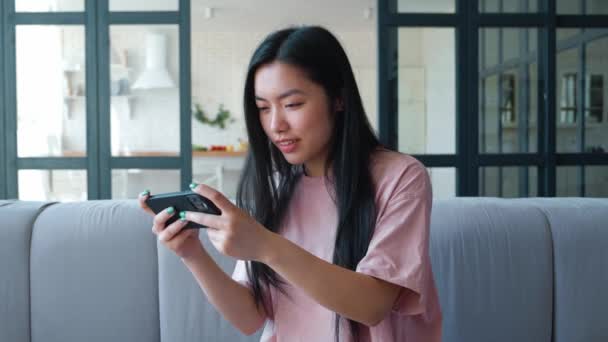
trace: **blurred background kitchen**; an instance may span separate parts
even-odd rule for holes
[[[8,96],[5,103],[7,141],[11,141],[10,112],[16,111],[16,158],[11,158],[10,143],[4,157],[3,196],[31,200],[56,200],[69,201],[102,198],[135,198],[144,188],[156,193],[181,190],[192,180],[209,184],[234,199],[238,179],[248,147],[242,108],[242,95],[247,63],[255,47],[270,31],[297,24],[321,24],[335,33],[347,51],[362,95],[366,112],[377,133],[380,129],[378,87],[379,74],[387,65],[378,62],[378,3],[374,0],[255,0],[251,1],[229,0],[108,0],[10,0],[3,4],[4,30],[15,32],[14,59],[7,41],[3,42],[6,75],[14,75],[14,109]],[[394,112],[382,114],[395,116],[395,148],[406,153],[430,157],[427,164],[436,199],[467,194],[458,188],[457,107],[457,59],[456,28],[445,25],[395,28],[396,52],[391,85],[396,91]],[[604,154],[594,165],[565,165],[556,167],[555,194],[559,196],[608,196],[608,133],[607,114],[608,32],[607,28],[571,28],[557,28],[555,89],[556,153]],[[539,154],[539,78],[539,27],[479,27],[479,76],[472,88],[479,92],[477,155]],[[476,194],[485,196],[520,197],[537,196],[539,165],[501,163],[479,166],[474,175]],[[392,1],[396,13],[456,14],[456,0]],[[479,0],[477,9],[482,13],[540,13],[538,0]],[[608,14],[608,0],[557,0],[557,14]],[[10,182],[11,170],[17,170],[17,184]],[[15,22],[8,15],[14,11]]]

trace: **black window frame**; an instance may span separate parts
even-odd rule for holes
[[[556,146],[556,38],[556,30],[562,28],[608,28],[608,15],[557,15],[555,0],[538,0],[538,13],[491,13],[478,11],[480,1],[455,0],[455,12],[447,14],[429,13],[397,13],[397,0],[378,0],[378,111],[379,133],[381,142],[392,148],[398,148],[397,71],[398,51],[397,30],[402,27],[454,27],[456,34],[456,82],[455,86],[456,96],[456,154],[412,154],[428,167],[452,167],[456,169],[456,196],[482,196],[479,184],[480,170],[485,167],[505,167],[514,166],[524,168],[534,167],[538,170],[536,196],[556,197],[556,169],[560,166],[578,166],[582,169],[589,165],[608,165],[608,153],[556,153]],[[538,113],[537,150],[532,153],[480,153],[479,124],[479,83],[480,79],[479,64],[479,32],[484,28],[537,28],[538,75],[537,94]],[[584,196],[584,172],[579,172],[579,195]],[[519,0],[520,8],[525,8],[527,0]],[[520,186],[520,192],[529,193],[529,189]],[[584,127],[578,127],[579,134],[584,134]],[[584,0],[581,5],[584,13],[585,4]],[[506,0],[498,0],[499,6]]]
[[[109,0],[83,0],[86,8],[81,12],[15,12],[15,0],[5,0],[0,4],[0,43],[4,50],[0,58],[0,129],[2,136],[0,151],[0,198],[18,199],[18,171],[26,169],[40,170],[70,169],[87,171],[87,199],[111,199],[112,170],[128,168],[180,170],[180,188],[187,189],[192,177],[190,43],[190,0],[178,0],[178,9],[174,11],[132,11],[118,12],[109,10]],[[176,157],[115,157],[111,155],[110,136],[110,76],[109,29],[112,24],[129,25],[144,24],[148,25],[163,24],[177,25],[179,32],[179,86],[180,154]],[[16,66],[15,59],[16,48],[15,35],[16,25],[82,25],[85,30],[86,128],[86,157],[18,157],[17,150]]]

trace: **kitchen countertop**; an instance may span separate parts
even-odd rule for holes
[[[133,151],[128,153],[122,153],[118,155],[112,155],[112,157],[178,157],[179,154],[175,152],[151,151]],[[199,157],[244,157],[248,151],[231,151],[233,152],[225,151],[193,151],[192,156],[196,158]],[[85,157],[86,153],[83,151],[63,151],[61,157]]]

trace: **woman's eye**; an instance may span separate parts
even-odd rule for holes
[[[302,105],[302,103],[289,103],[291,104],[287,104],[286,107],[289,108],[296,108]]]
[[[268,110],[268,107],[260,107],[258,108],[259,112],[264,112]]]

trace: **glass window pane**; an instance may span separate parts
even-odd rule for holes
[[[84,11],[84,0],[15,0],[15,11],[18,12],[80,12]]]
[[[441,28],[403,28],[398,30],[399,49],[398,70],[398,147],[400,152],[419,154],[455,153],[455,53],[454,30]]]
[[[556,178],[557,176],[556,192],[557,196],[566,197],[608,197],[608,166],[563,166],[557,168]]]
[[[562,167],[556,167],[556,195],[559,197],[578,197],[582,195],[580,187],[580,180],[584,171],[582,166],[566,166]]]
[[[499,12],[500,10],[499,4],[499,0],[479,0],[479,11],[482,12]]]
[[[520,34],[526,34],[528,30],[506,28],[501,30],[502,32],[502,53],[503,51],[502,61],[506,62],[524,55],[520,48],[520,44],[525,41],[523,36],[520,36]],[[525,52],[526,50],[522,51]]]
[[[522,142],[522,151],[537,152],[538,150],[537,144],[538,140],[538,130],[537,126],[538,110],[538,66],[535,62],[529,65],[528,72],[528,78],[526,81],[528,93],[528,132],[528,138],[527,142]],[[526,143],[528,144],[526,148]]]
[[[608,1],[604,0],[557,0],[556,5],[556,9],[558,14],[595,14],[608,14]]]
[[[593,15],[602,14],[608,14],[608,1],[604,0],[586,0],[586,6],[584,14],[595,14]]]
[[[531,13],[538,12],[538,0],[516,1],[509,1],[505,0],[501,1],[497,0],[478,0],[479,7],[479,11],[483,13]]]
[[[508,198],[517,197],[532,197],[537,196],[537,168],[525,166],[518,167],[482,167],[479,171],[479,192],[481,196],[496,197],[504,197]]]
[[[31,201],[82,201],[87,200],[87,174],[85,170],[18,170],[19,199]]]
[[[405,0],[398,0],[397,5],[397,11],[401,13],[455,13],[455,0],[443,0],[427,1]]]
[[[16,26],[16,52],[18,151],[20,157],[77,155],[85,155],[86,148],[85,81],[84,27],[80,26],[28,26]]]
[[[585,197],[601,197],[605,198],[608,197],[608,166],[585,166]]]
[[[536,52],[538,48],[538,31],[536,30],[529,30],[528,43],[528,51],[531,52]]]
[[[556,12],[559,14],[582,14],[582,1],[584,0],[557,0],[556,3]]]
[[[568,44],[568,40],[573,39],[580,39],[580,37],[575,37],[582,33],[582,29],[557,29],[556,31],[557,47],[560,51],[560,47],[566,45],[564,44]]]
[[[499,29],[482,29],[480,32],[480,60],[484,61],[485,64],[482,65],[482,70],[496,67],[499,63]]]
[[[480,152],[485,153],[498,153],[499,149],[498,132],[499,111],[498,98],[498,75],[491,75],[486,78],[481,79],[480,109],[479,128],[480,135],[479,138],[479,144]]]
[[[137,198],[139,194],[146,189],[150,191],[153,195],[163,193],[180,191],[180,170],[163,170],[141,169],[114,169],[112,172],[112,199],[130,199]]]
[[[438,199],[442,199],[451,198],[456,196],[456,169],[449,167],[433,167],[431,168],[427,168],[430,177],[433,190],[433,198]]]
[[[479,61],[486,60],[487,65],[480,64],[480,109],[479,113],[480,153],[511,153],[536,152],[537,129],[536,125],[538,112],[536,107],[538,92],[537,87],[538,77],[537,58],[529,49],[530,45],[526,43],[530,38],[535,36],[536,29],[481,29],[480,34],[480,42],[482,55]],[[487,37],[498,37],[498,45]],[[493,50],[499,46],[503,46],[498,52]],[[492,56],[489,64],[488,56]],[[492,64],[494,59],[496,63]]]
[[[608,69],[606,62],[608,55],[608,29],[603,29],[599,30],[586,30],[585,34],[599,37],[596,39],[592,39],[586,44],[585,55],[585,77],[583,102],[584,106],[584,112],[585,134],[584,140],[585,152],[594,153],[604,153],[608,152]]]
[[[528,12],[538,12],[539,10],[539,1],[543,1],[541,0],[528,0]]]
[[[500,189],[500,177],[498,172],[499,168],[495,167],[485,167],[479,169],[479,192],[481,196],[495,197],[499,197]]]
[[[556,96],[557,152],[568,153],[576,152],[605,153],[608,149],[608,118],[606,101],[608,97],[605,58],[608,53],[608,30],[604,29],[582,30],[569,41],[568,49],[560,48],[558,43],[556,83]]]
[[[557,144],[556,148],[557,152],[575,152],[580,150],[578,143],[576,127],[577,115],[577,84],[578,77],[577,72],[579,61],[577,48],[567,50],[559,51],[556,60],[556,66],[557,70],[556,79],[556,108],[557,112],[556,116],[557,132],[556,134]]]
[[[149,0],[145,1],[135,0],[109,0],[109,7],[110,11],[177,11],[179,8],[179,0]]]
[[[178,28],[174,25],[120,25],[110,27],[111,46],[110,51],[111,71],[110,84],[111,104],[110,108],[111,122],[111,148],[113,156],[174,156],[180,153],[180,132]],[[157,135],[162,131],[162,139]]]

